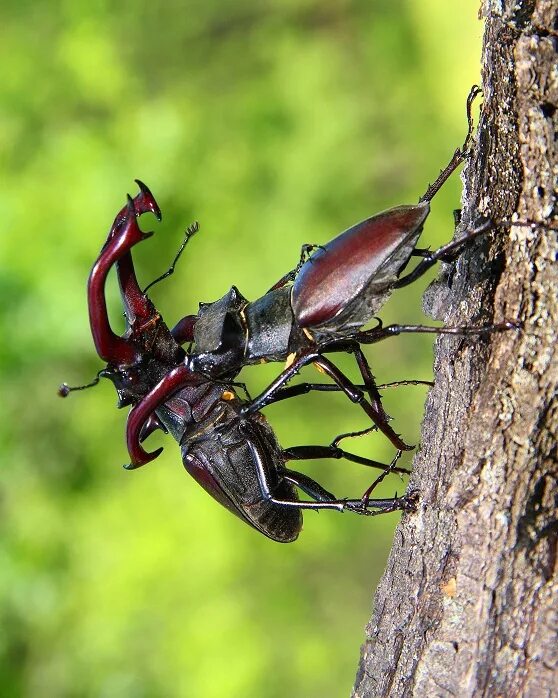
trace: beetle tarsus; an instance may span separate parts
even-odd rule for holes
[[[433,183],[429,185],[425,193],[419,200],[419,202],[431,201],[450,176],[464,160],[469,157],[470,149],[470,145],[474,129],[474,124],[472,114],[472,106],[475,99],[483,91],[475,84],[471,90],[467,99],[466,111],[468,126],[467,134],[464,143],[460,148],[456,149],[448,165],[442,170],[437,178]]]

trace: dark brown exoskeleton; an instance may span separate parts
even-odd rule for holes
[[[266,420],[259,410],[244,410],[249,404],[238,397],[230,380],[218,381],[197,371],[195,355],[186,354],[176,337],[167,327],[145,292],[141,291],[136,279],[130,249],[152,235],[141,231],[137,219],[142,213],[151,212],[160,220],[160,209],[146,186],[138,182],[141,192],[117,215],[106,242],[92,269],[88,284],[88,299],[91,329],[98,354],[108,365],[98,375],[112,380],[119,395],[119,406],[132,405],[127,424],[127,446],[132,461],[127,469],[134,469],[154,459],[162,449],[147,454],[140,442],[158,428],[170,433],[180,445],[185,468],[218,502],[269,538],[281,542],[289,542],[296,539],[301,528],[303,509],[330,509],[368,515],[409,508],[413,498],[370,499],[371,487],[361,499],[339,499],[305,475],[286,468],[286,461],[322,457],[345,458],[383,470],[377,482],[390,472],[403,470],[395,466],[399,453],[389,466],[345,452],[338,445],[343,435],[330,446],[302,446],[283,450]],[[108,273],[114,266],[117,272],[128,328],[124,336],[117,336],[110,327],[105,296],[105,285]],[[312,498],[303,502],[298,499],[298,489]],[[71,389],[64,385],[59,393],[66,396]]]
[[[416,247],[433,196],[466,155],[471,131],[470,104],[476,93],[474,89],[468,101],[469,136],[416,205],[395,207],[357,224],[317,250],[308,260],[304,254],[299,265],[256,301],[248,302],[235,287],[215,303],[201,304],[198,314],[185,316],[170,332],[146,294],[137,284],[130,249],[150,235],[140,231],[136,217],[150,210],[160,219],[160,210],[146,186],[140,183],[140,193],[119,213],[89,279],[88,293],[91,327],[98,354],[109,364],[100,375],[113,379],[122,405],[133,404],[126,427],[131,470],[154,459],[161,452],[146,453],[140,442],[158,427],[170,432],[180,444],[185,467],[215,499],[270,538],[285,542],[295,539],[301,527],[301,509],[337,509],[369,515],[411,507],[412,497],[370,500],[372,489],[389,472],[407,472],[395,465],[401,451],[411,449],[393,430],[381,402],[380,393],[361,347],[404,332],[475,334],[512,328],[513,322],[472,328],[444,328],[409,325],[378,326],[362,331],[394,290],[414,281],[438,261],[451,261],[469,242],[493,227],[486,219],[460,239],[431,252]],[[340,390],[363,409],[373,423],[399,451],[389,466],[347,452],[338,447],[343,434],[328,446],[300,446],[282,450],[261,411],[266,405],[312,391]],[[286,468],[286,461],[328,457],[346,459],[384,470],[361,499],[339,500],[305,475]],[[241,400],[234,390],[234,379],[245,365],[288,359],[288,365],[255,400]],[[129,330],[121,338],[110,329],[104,294],[107,273],[116,266]],[[354,353],[364,384],[356,385],[325,355],[334,352]],[[299,370],[312,363],[331,378],[333,383],[286,385]],[[196,229],[191,227],[169,271],[153,283],[171,274],[184,246]],[[413,255],[423,258],[410,273],[402,274]],[[305,492],[313,501],[298,501],[297,490]],[[71,390],[63,385],[62,395]],[[188,343],[188,354],[181,348]]]
[[[172,330],[178,341],[192,345],[192,364],[195,371],[214,379],[236,375],[243,366],[268,361],[288,361],[288,365],[265,391],[241,409],[243,415],[251,414],[271,403],[312,391],[340,390],[360,406],[380,431],[400,450],[410,449],[390,425],[371,371],[361,347],[401,333],[474,334],[510,329],[514,324],[504,323],[473,328],[444,328],[415,325],[391,325],[383,328],[381,321],[371,330],[362,331],[362,327],[372,319],[393,291],[418,279],[438,261],[452,261],[467,244],[493,227],[491,221],[485,220],[461,237],[432,252],[417,248],[417,243],[430,209],[430,201],[467,154],[472,130],[471,105],[479,90],[474,87],[466,104],[469,128],[465,142],[454,154],[447,166],[416,204],[396,207],[378,214],[350,228],[323,246],[304,245],[300,264],[257,300],[250,302],[234,287],[218,301],[201,305],[198,314],[185,316]],[[362,377],[363,385],[353,384],[326,355],[334,352],[354,353]],[[310,384],[286,385],[301,368],[313,363],[332,379],[333,384]],[[411,272],[402,275],[411,258],[419,256],[421,260]],[[172,272],[189,236],[188,235],[170,270],[157,281]],[[306,260],[309,249],[316,251]]]

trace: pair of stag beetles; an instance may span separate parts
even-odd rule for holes
[[[217,501],[266,536],[280,542],[295,541],[302,527],[302,509],[331,509],[369,515],[412,508],[413,495],[376,500],[369,497],[376,484],[390,472],[407,472],[395,465],[402,451],[411,449],[391,427],[378,388],[361,347],[404,332],[478,333],[509,328],[511,323],[475,328],[438,328],[415,325],[391,325],[362,330],[394,290],[415,281],[438,261],[452,261],[466,244],[492,227],[486,219],[463,237],[431,252],[416,247],[433,196],[466,156],[472,129],[471,104],[477,92],[473,89],[468,101],[469,130],[466,141],[416,205],[400,206],[378,214],[348,229],[324,246],[304,246],[299,265],[257,300],[249,303],[235,287],[214,303],[201,304],[198,314],[185,316],[170,330],[146,294],[138,285],[130,251],[153,234],[141,231],[137,218],[149,211],[161,220],[159,205],[147,187],[138,180],[139,192],[117,215],[89,277],[87,292],[91,330],[98,355],[108,364],[97,376],[111,379],[116,388],[120,407],[131,405],[126,432],[131,463],[125,467],[132,470],[156,458],[162,449],[147,453],[141,443],[157,428],[171,434],[180,445],[185,468]],[[398,450],[389,466],[345,451],[338,446],[344,434],[328,446],[302,446],[282,449],[261,410],[269,404],[312,391],[340,390],[369,416],[373,428],[382,432]],[[383,470],[361,499],[338,499],[310,477],[286,467],[288,461],[325,457],[342,458]],[[237,393],[234,379],[244,366],[264,361],[287,361],[287,366],[258,397],[242,399]],[[111,330],[105,297],[107,274],[115,266],[128,327],[123,337]],[[356,386],[327,355],[338,352],[354,354],[363,382]],[[287,384],[301,368],[312,363],[330,377],[332,384]],[[191,226],[170,270],[153,283],[169,275],[197,226]],[[412,272],[402,273],[413,256],[421,258]],[[64,384],[59,392],[63,397],[73,389]],[[298,499],[299,489],[310,499]]]

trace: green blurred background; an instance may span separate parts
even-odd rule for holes
[[[184,473],[176,444],[156,435],[150,441],[167,445],[158,462],[133,473],[123,471],[125,413],[115,411],[115,394],[109,382],[62,402],[55,395],[59,382],[86,383],[101,366],[91,343],[84,292],[87,275],[114,215],[138,176],[150,185],[164,211],[164,223],[146,222],[157,234],[134,253],[144,283],[167,268],[189,222],[199,219],[203,229],[189,246],[175,275],[151,294],[169,323],[222,295],[234,282],[249,299],[257,297],[296,263],[302,242],[324,242],[341,230],[383,208],[416,201],[465,136],[464,103],[471,84],[477,81],[481,29],[474,7],[457,0],[265,0],[109,3],[103,0],[3,1],[0,13],[0,169],[1,174],[0,283],[1,453],[0,690],[2,696],[55,696],[306,697],[349,695],[374,589],[383,569],[397,515],[368,519],[333,513],[307,513],[300,541],[286,547],[267,540],[222,509]],[[341,396],[302,397],[266,410],[283,444],[328,443],[335,434],[364,427],[367,421]],[[367,352],[379,381],[431,377],[431,341],[403,336]],[[310,462],[303,468],[341,496],[359,496],[371,480],[371,472],[352,463]],[[417,443],[425,389],[403,388],[385,395],[397,431]],[[459,180],[455,176],[438,196],[423,242],[435,246],[452,234],[452,209],[459,205]],[[382,313],[385,321],[421,322],[420,295],[427,282],[399,292]],[[374,435],[350,444],[351,449],[387,461],[394,452],[383,437]],[[264,386],[281,367],[254,367],[243,374],[253,389]],[[109,290],[116,324],[121,313],[114,283]],[[404,485],[393,476],[383,492],[387,497]]]

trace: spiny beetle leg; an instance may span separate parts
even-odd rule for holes
[[[285,469],[285,471],[281,473],[284,478],[295,485],[314,500],[320,502],[332,502],[336,500],[335,496],[310,477],[303,473],[289,469]]]
[[[299,383],[299,384],[278,389],[275,394],[273,403],[299,396],[308,394],[313,391],[318,392],[342,392],[338,385],[327,383],[306,383]],[[413,385],[419,385],[431,387],[434,385],[433,381],[417,380],[401,380],[377,385],[378,390]],[[364,384],[355,384],[355,387],[363,391],[367,389]]]
[[[468,96],[466,106],[466,112],[468,125],[468,129],[465,140],[462,146],[456,150],[447,166],[441,171],[434,183],[430,185],[424,195],[420,198],[419,202],[430,201],[441,188],[450,176],[465,159],[469,154],[470,146],[474,128],[472,113],[472,106],[475,100],[482,92],[481,88],[477,85],[473,85]]]
[[[349,339],[338,341],[333,341],[324,343],[319,346],[320,353],[334,353],[345,352],[354,354],[362,378],[364,382],[364,388],[368,394],[373,407],[381,416],[383,420],[387,422],[390,418],[383,408],[380,395],[373,375],[367,360],[358,342]]]
[[[133,407],[128,416],[126,433],[128,449],[132,463],[123,467],[127,469],[135,469],[155,459],[164,449],[160,448],[151,453],[146,452],[140,443],[143,428],[157,408],[169,399],[172,395],[185,386],[192,386],[201,384],[205,379],[192,371],[187,362],[169,371],[161,380],[139,403]]]
[[[348,452],[340,448],[333,444],[328,446],[316,445],[311,445],[297,446],[284,449],[283,454],[286,460],[308,460],[324,458],[343,459],[362,465],[369,467],[377,468],[387,473],[394,472],[402,474],[409,474],[409,470],[390,464],[389,465]]]
[[[384,327],[380,327],[367,331],[356,333],[354,336],[357,341],[366,344],[372,344],[383,340],[389,337],[398,335],[404,333],[415,333],[444,334],[462,336],[479,335],[512,330],[520,329],[520,324],[516,322],[504,322],[474,327],[469,326],[455,327],[440,327],[417,325],[402,325],[394,324]]]
[[[283,477],[295,485],[308,495],[321,504],[332,505],[340,511],[350,511],[357,514],[373,516],[383,513],[389,513],[397,510],[414,511],[416,499],[415,494],[387,499],[367,500],[336,499],[334,495],[326,490],[318,483],[302,473],[288,469],[282,473]],[[376,484],[388,474],[384,473],[377,479]],[[370,512],[370,508],[378,510]],[[308,508],[316,508],[315,505]]]
[[[325,248],[320,245],[306,243],[302,245],[300,255],[299,261],[295,269],[288,272],[275,283],[267,292],[268,293],[279,288],[283,287],[294,280],[302,267],[310,258],[310,253],[316,249],[320,249],[324,250]]]
[[[390,513],[397,511],[409,511],[407,497],[399,497],[384,499],[370,499],[365,506],[361,500],[345,500],[345,505],[344,510],[352,512],[360,515],[369,516],[375,516]]]
[[[289,367],[284,370],[268,387],[265,391],[240,410],[240,416],[247,416],[274,402],[275,393],[281,388],[303,367],[311,363],[322,369],[340,388],[349,398],[353,402],[359,405],[397,449],[406,450],[412,450],[413,446],[407,445],[390,427],[383,411],[381,412],[366,400],[363,392],[352,383],[330,360],[313,350],[304,350]],[[335,350],[341,352],[340,348]]]
[[[485,234],[494,227],[492,220],[486,219],[477,226],[469,230],[460,238],[451,242],[428,254],[425,254],[424,257],[410,273],[402,277],[395,282],[392,287],[394,289],[403,287],[417,280],[433,266],[439,261],[453,261],[462,250],[466,246],[470,244],[478,237]]]
[[[255,459],[256,470],[263,498],[275,504],[290,508],[319,510],[326,509],[332,509],[340,512],[347,511],[367,515],[374,515],[378,513],[386,513],[400,509],[407,509],[406,497],[381,500],[370,500],[367,507],[363,506],[362,500],[338,499],[316,482],[307,476],[287,469],[282,470],[280,474],[298,487],[316,501],[286,500],[275,497],[267,479],[265,470],[260,458]],[[379,510],[373,513],[370,508]]]
[[[374,481],[367,489],[363,495],[361,499],[364,506],[367,507],[370,500],[370,495],[385,478],[389,474],[397,470],[396,465],[398,461],[402,454],[399,450],[389,465]]]
[[[376,385],[375,380],[367,360],[363,352],[358,343],[355,343],[352,351],[355,356],[361,375],[371,402],[373,406],[387,423],[389,416],[385,411],[382,404],[380,394]]]
[[[379,391],[367,360],[358,342],[351,339],[333,341],[320,345],[320,353],[350,352],[354,354],[363,380],[365,389],[370,399],[371,406],[378,418],[372,416],[363,403],[363,408],[368,413],[372,420],[378,427],[390,440],[396,448],[404,450],[412,450],[413,447],[405,444],[391,428],[388,423],[390,418],[383,408]],[[381,326],[381,320],[378,325]]]
[[[393,512],[398,510],[410,513],[416,511],[416,507],[418,499],[418,492],[412,492],[400,497],[396,497],[389,499],[371,499],[364,505],[362,500],[346,500],[346,510],[363,515],[371,516],[375,516],[380,514]]]

